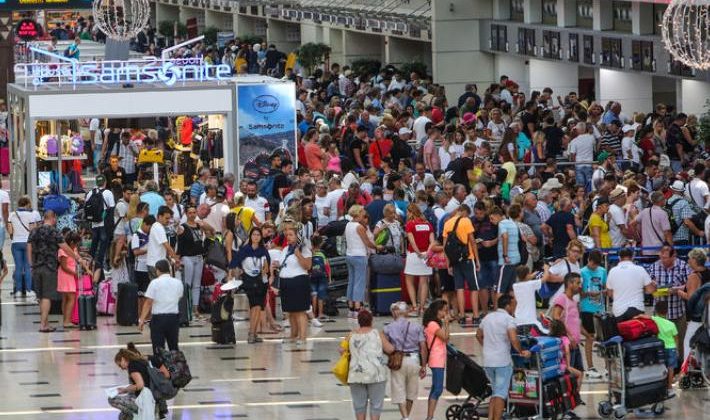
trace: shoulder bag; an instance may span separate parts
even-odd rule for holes
[[[395,351],[388,356],[388,363],[387,365],[390,370],[396,371],[400,369],[402,365],[404,356],[404,352],[401,350],[396,350],[396,342],[395,345]],[[404,336],[405,340],[406,340],[411,322],[407,321],[407,325]]]

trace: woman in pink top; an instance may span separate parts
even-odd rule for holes
[[[340,154],[335,141],[329,142],[328,150],[326,154],[327,164],[326,171],[331,171],[337,173],[342,173]]]
[[[76,260],[68,255],[63,249],[59,249],[58,256],[60,266],[57,275],[57,291],[62,295],[62,303],[63,323],[64,329],[71,328],[75,328],[71,321],[73,311],[76,298],[77,288],[77,283]],[[78,246],[81,241],[81,236],[75,232],[69,232],[64,240],[78,255],[79,251]]]
[[[436,140],[442,141],[438,138],[441,136],[441,128],[433,126],[429,130],[429,135],[424,145],[423,150],[423,154],[425,166],[433,172],[441,169],[441,164],[439,156],[438,148],[436,144]]]
[[[423,320],[424,330],[428,354],[427,362],[432,372],[432,385],[429,396],[428,403],[427,420],[433,419],[437,403],[439,398],[443,392],[447,351],[446,346],[449,340],[449,311],[447,302],[438,298],[428,307],[423,316]]]

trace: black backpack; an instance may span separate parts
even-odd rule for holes
[[[96,223],[101,223],[104,219],[104,211],[106,204],[103,198],[103,190],[97,189],[99,188],[94,188],[89,198],[86,202],[84,209],[85,220],[89,222]]]
[[[469,252],[467,244],[462,243],[456,233],[457,227],[463,216],[459,216],[459,219],[455,222],[452,230],[448,236],[445,244],[444,251],[451,264],[454,264],[469,259]]]
[[[663,209],[667,213],[669,220],[670,225],[672,234],[676,233],[681,226],[676,222],[674,210],[674,206],[682,199],[680,197],[672,202],[668,199]]]

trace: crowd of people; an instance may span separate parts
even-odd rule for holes
[[[116,284],[130,281],[139,285],[141,329],[149,317],[153,346],[178,349],[178,302],[184,290],[170,272],[178,268],[191,298],[194,319],[201,320],[202,282],[207,270],[224,282],[239,277],[250,304],[249,344],[261,344],[260,332],[282,329],[272,311],[276,294],[291,326],[289,341],[303,346],[312,327],[327,318],[324,309],[332,274],[327,260],[344,256],[347,267],[347,316],[359,324],[350,337],[351,389],[356,417],[364,419],[369,401],[371,419],[379,418],[389,373],[385,353],[404,352],[401,368],[391,372],[392,399],[405,419],[410,415],[418,384],[429,366],[433,374],[427,418],[433,418],[442,387],[451,324],[478,328],[477,338],[484,348],[482,361],[493,388],[491,419],[500,418],[512,373],[511,354],[496,350],[512,346],[524,354],[515,336],[517,326],[535,324],[566,342],[566,366],[579,380],[599,378],[605,373],[593,365],[594,314],[609,310],[621,320],[645,314],[644,296],[658,288],[671,288],[670,296],[654,298],[655,312],[678,328],[677,360],[687,354],[689,337],[700,325],[702,309],[691,305],[708,280],[705,252],[691,248],[710,237],[708,155],[698,133],[697,120],[660,103],[647,113],[624,111],[619,102],[599,103],[571,92],[562,96],[548,88],[526,94],[506,75],[483,90],[470,83],[458,98],[420,73],[404,74],[390,65],[373,74],[357,74],[348,65],[333,64],[305,78],[271,45],[240,46],[234,41],[221,51],[202,49],[196,54],[236,63],[235,72],[266,73],[278,67],[297,83],[297,161],[273,153],[269,174],[255,180],[203,166],[186,192],[173,191],[164,182],[140,181],[136,173],[136,148],[148,141],[156,150],[169,147],[153,134],[112,127],[105,134],[92,118],[88,126],[97,182],[82,204],[84,218],[99,210],[88,226],[57,224],[62,217],[49,210],[40,215],[25,196],[18,201],[17,210],[6,216],[15,263],[13,294],[35,292],[41,303],[41,333],[55,330],[47,322],[51,304],[61,294],[77,293],[70,280],[79,269]],[[375,256],[395,256],[387,261],[402,265],[404,301],[391,304],[395,320],[381,332],[374,330],[368,302]],[[217,268],[208,253],[215,245],[224,247],[226,266]],[[128,352],[116,360],[124,370],[136,359]],[[66,298],[64,328],[73,328],[67,314],[74,300]],[[543,326],[538,311],[546,307],[549,325]],[[342,228],[336,236],[325,233],[338,224]],[[407,319],[422,316],[422,324]]]

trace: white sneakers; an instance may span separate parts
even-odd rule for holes
[[[602,369],[601,371],[597,370],[595,367],[591,367],[585,371],[585,376],[590,379],[599,379],[606,375],[606,371]]]
[[[310,320],[311,326],[318,328],[320,328],[324,325],[316,318],[314,318]]]

